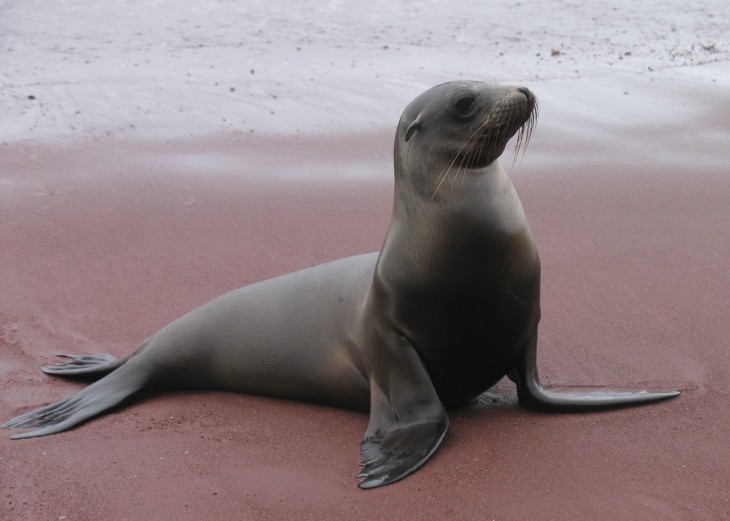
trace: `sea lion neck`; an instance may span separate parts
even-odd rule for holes
[[[529,228],[519,199],[507,174],[498,162],[494,161],[486,167],[465,172],[454,185],[443,187],[434,195],[433,190],[413,183],[414,175],[408,176],[396,181],[393,211],[381,254],[381,261],[389,260],[403,267],[409,266],[413,269],[431,264],[443,254],[449,257],[469,256],[474,253],[473,245],[496,243],[507,240],[516,234],[529,233]],[[459,251],[442,247],[443,244],[455,244],[453,238],[456,234],[464,239],[457,242]]]
[[[510,194],[511,183],[506,173],[497,160],[479,168],[462,169],[459,174],[446,179],[448,165],[435,163],[423,163],[420,169],[409,171],[406,175],[396,176],[394,188],[394,215],[400,215],[401,211],[413,218],[423,218],[428,214],[434,214],[456,212],[465,207],[489,210],[488,206],[496,200]]]

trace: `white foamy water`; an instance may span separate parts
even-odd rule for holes
[[[529,0],[519,2],[455,1],[283,1],[163,0],[139,2],[66,0],[62,2],[0,0],[0,143],[34,140],[84,141],[108,136],[174,138],[220,133],[329,133],[345,130],[393,127],[406,103],[425,88],[446,81],[463,78],[526,84],[550,98],[565,95],[564,79],[594,79],[605,88],[617,74],[663,78],[670,74],[689,81],[719,81],[730,87],[730,8],[725,0],[694,2],[671,0],[592,2]]]

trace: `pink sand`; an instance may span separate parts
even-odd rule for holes
[[[150,398],[55,436],[13,442],[0,433],[0,518],[4,520],[242,520],[333,519],[724,520],[730,515],[729,368],[730,227],[728,18],[724,1],[694,6],[664,1],[643,23],[632,2],[618,2],[619,9],[563,6],[550,17],[514,15],[523,36],[503,31],[490,37],[503,45],[503,63],[477,57],[472,44],[489,31],[451,1],[435,19],[421,2],[381,17],[329,3],[330,14],[275,5],[266,11],[204,1],[176,11],[165,2],[141,5],[130,15],[124,2],[85,6],[78,1],[50,5],[26,2],[8,7],[1,20],[17,38],[0,49],[9,85],[0,95],[4,118],[0,137],[0,420],[71,394],[82,385],[42,375],[37,368],[61,352],[126,354],[138,342],[184,312],[228,290],[281,273],[380,247],[392,206],[392,137],[399,112],[425,86],[465,76],[526,83],[541,99],[541,119],[530,147],[511,173],[537,239],[543,265],[543,311],[539,364],[546,385],[684,390],[680,398],[651,406],[597,414],[545,415],[518,409],[513,386],[504,382],[473,407],[451,413],[452,427],[442,448],[422,470],[398,484],[366,492],[356,489],[358,445],[367,423],[366,415],[305,404],[223,393],[179,393]],[[548,2],[529,0],[520,9],[546,14]],[[561,33],[570,45],[558,56],[549,54]],[[559,26],[561,14],[587,22]],[[255,51],[259,63],[251,66],[242,58]],[[615,39],[599,34],[602,19]],[[620,48],[633,53],[608,63]],[[431,33],[419,46],[405,41]],[[413,21],[404,15],[412,8],[421,14]]]

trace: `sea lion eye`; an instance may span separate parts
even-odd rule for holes
[[[470,113],[475,101],[475,97],[465,97],[458,100],[455,104],[455,108],[457,112],[461,115],[466,115]]]

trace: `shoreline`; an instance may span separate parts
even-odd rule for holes
[[[503,157],[536,238],[543,267],[539,365],[544,384],[554,388],[681,389],[683,394],[671,402],[595,414],[540,415],[518,408],[513,384],[504,381],[469,407],[450,412],[451,428],[441,449],[423,469],[397,484],[366,492],[356,489],[358,447],[368,416],[315,405],[226,393],[184,392],[148,397],[62,434],[10,442],[8,430],[0,431],[0,519],[132,520],[446,519],[646,521],[723,520],[730,509],[730,462],[726,456],[730,377],[727,361],[730,231],[729,127],[730,113],[730,56],[723,2],[688,7],[674,0],[641,23],[652,3],[550,7],[545,1],[523,1],[519,12],[495,5],[495,19],[459,17],[459,4],[397,4],[414,16],[333,2],[315,6],[305,1],[289,13],[279,4],[238,12],[235,3],[200,3],[197,19],[188,9],[173,10],[168,0],[131,7],[120,1],[93,8],[78,0],[50,7],[30,2],[10,6],[0,25],[13,40],[0,48],[5,71],[0,107],[7,115],[0,137],[0,419],[6,419],[72,393],[84,384],[46,376],[37,369],[61,352],[126,354],[148,335],[189,310],[229,290],[296,269],[380,248],[392,208],[392,140],[400,110],[425,87],[466,74],[503,82],[530,72],[552,79],[524,81],[540,98],[541,115],[527,151],[510,170],[510,146]],[[693,65],[705,55],[729,58],[712,64],[665,68],[673,54]],[[558,60],[576,61],[577,76],[559,79]],[[244,50],[258,53],[254,65],[236,59]],[[325,49],[352,40],[330,60]],[[239,33],[241,16],[251,18],[247,34]],[[117,26],[92,23],[115,15]],[[588,24],[564,24],[563,15]],[[625,51],[620,65],[605,65]]]

